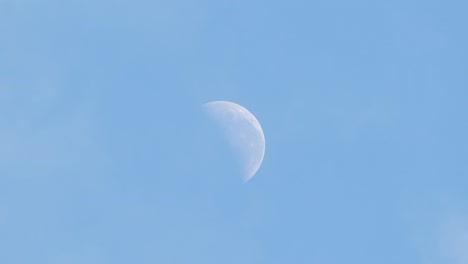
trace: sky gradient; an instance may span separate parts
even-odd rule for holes
[[[468,263],[468,41],[467,1],[287,1],[216,1],[206,0],[144,1],[70,1],[0,0],[0,264],[163,263],[173,264],[254,263],[464,264]],[[223,99],[243,105],[258,118],[266,137],[266,151],[263,164],[253,178],[243,185],[232,151],[213,123],[202,111],[202,103]]]

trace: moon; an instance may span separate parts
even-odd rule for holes
[[[210,116],[219,124],[228,140],[233,150],[237,156],[242,170],[242,178],[243,182],[249,181],[256,173],[262,164],[265,152],[265,139],[262,127],[256,117],[249,111],[241,105],[227,101],[214,101],[203,104],[203,108],[206,109]]]

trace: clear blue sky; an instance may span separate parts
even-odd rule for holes
[[[5,264],[118,264],[122,263],[195,264],[243,263],[248,264],[320,263],[393,264],[468,264],[468,1],[366,1],[271,1],[261,0],[245,1],[184,0],[162,1],[70,1],[0,0],[0,263]],[[261,169],[246,185],[242,183],[230,149],[199,107],[211,100],[228,100],[241,104],[254,113],[262,125],[266,139],[266,155]]]

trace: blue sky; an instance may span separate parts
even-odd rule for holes
[[[379,263],[464,264],[468,262],[468,74],[467,1],[192,1],[68,1],[0,0],[0,221],[0,263],[81,263],[266,263]],[[215,100],[229,100],[243,105],[256,115],[266,135],[266,153],[262,167],[248,183],[243,185],[230,148],[201,110],[201,104]]]

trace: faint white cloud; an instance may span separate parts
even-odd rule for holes
[[[440,254],[452,263],[457,264],[468,264],[468,214],[459,211],[450,212],[445,219],[441,224],[439,232],[440,241],[438,246],[439,248]]]
[[[429,203],[434,202],[432,205],[422,210],[415,210],[414,215],[418,215],[413,220],[413,238],[417,245],[423,263],[434,264],[468,264],[468,211],[466,206],[452,199],[447,199],[446,196],[437,202],[432,201],[428,201]]]

